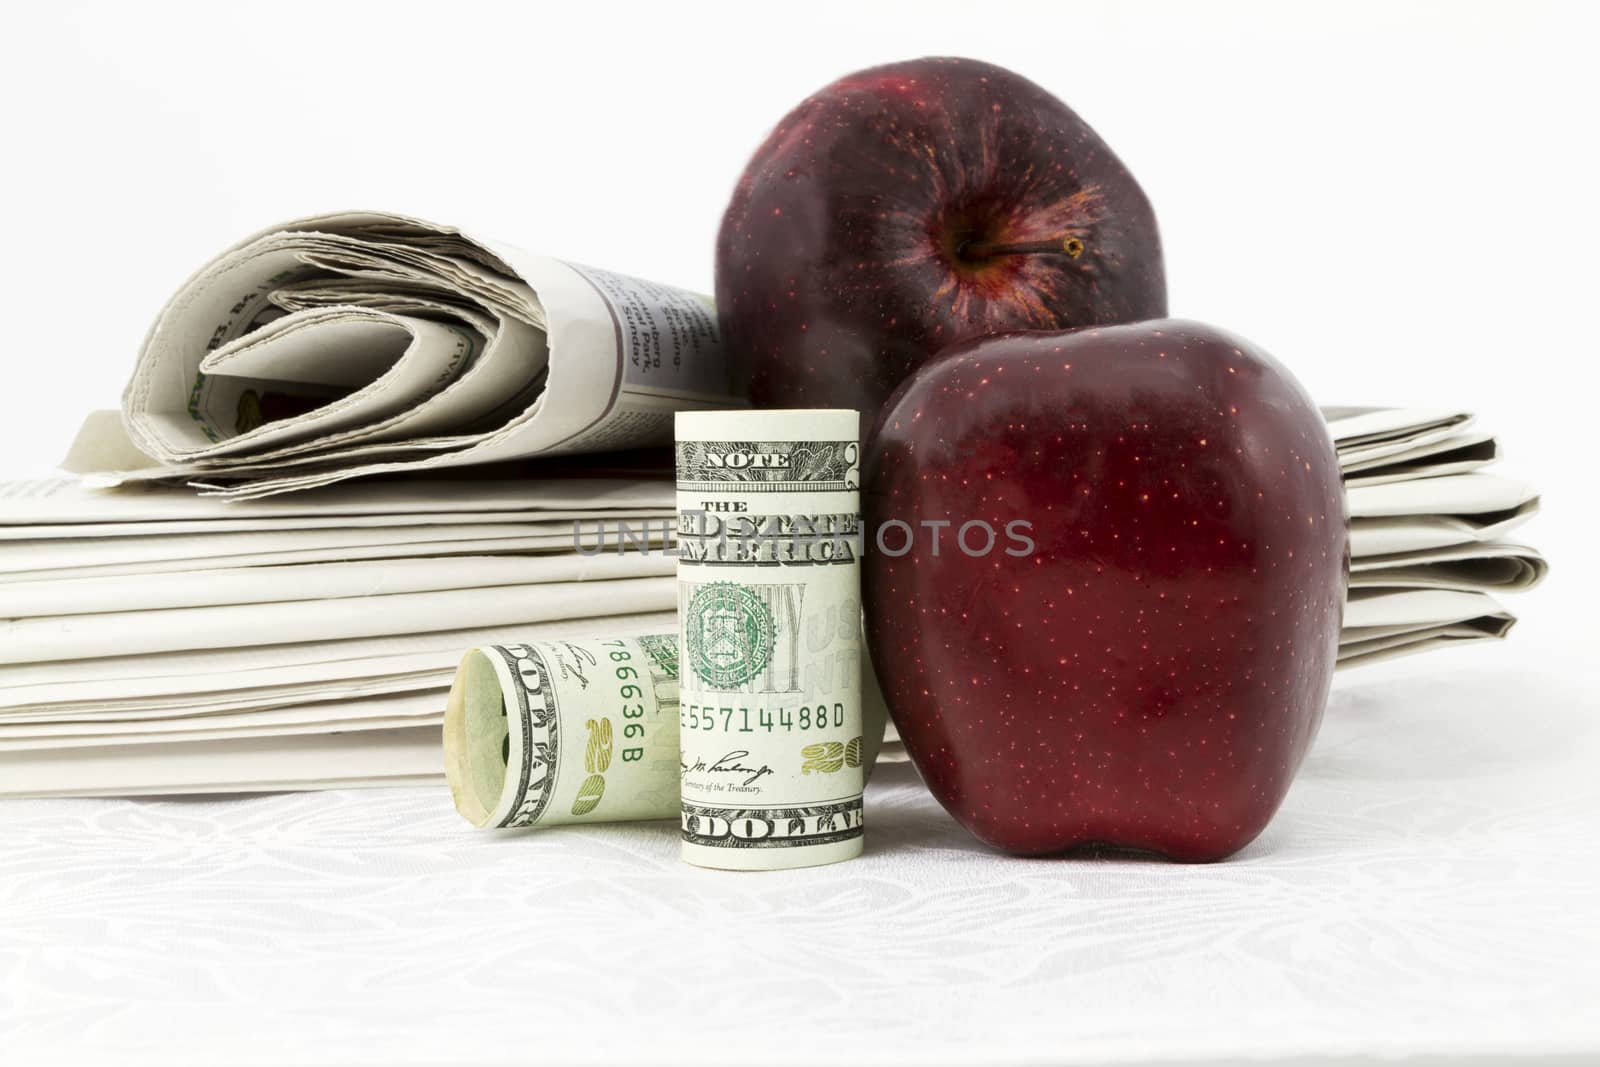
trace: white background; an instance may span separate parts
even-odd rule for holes
[[[738,172],[769,126],[813,88],[858,67],[930,53],[974,55],[1015,69],[1057,93],[1095,126],[1143,182],[1162,223],[1173,314],[1208,320],[1253,338],[1289,364],[1319,400],[1466,407],[1500,432],[1517,467],[1545,486],[1545,514],[1524,533],[1553,559],[1552,579],[1511,606],[1524,618],[1507,647],[1443,653],[1359,676],[1290,801],[1301,808],[1325,793],[1330,813],[1353,809],[1374,792],[1326,793],[1342,772],[1397,800],[1371,818],[1371,848],[1419,854],[1448,883],[1468,837],[1433,839],[1427,811],[1404,811],[1409,780],[1442,782],[1462,765],[1461,805],[1494,805],[1485,768],[1591,733],[1596,692],[1586,664],[1600,630],[1581,607],[1600,590],[1592,440],[1597,407],[1596,255],[1600,245],[1595,8],[1574,4],[1274,4],[736,3],[212,3],[190,5],[38,3],[7,9],[0,35],[5,256],[0,256],[6,362],[0,399],[0,473],[40,471],[59,458],[85,410],[114,406],[148,321],[191,270],[227,244],[281,218],[347,207],[381,208],[464,224],[528,248],[710,291],[715,227]],[[1341,840],[1348,825],[1332,817],[1320,839],[1301,817],[1264,837],[1266,856],[1293,866],[1294,846]],[[1494,1016],[1493,986],[1472,1016],[1514,1035],[1516,1015]],[[1386,748],[1362,728],[1416,710]],[[1527,960],[1530,975],[1563,965],[1556,939]],[[1470,711],[1477,735],[1444,737],[1453,710]],[[1421,958],[1449,962],[1452,927]],[[1501,710],[1528,730],[1492,734]],[[1419,763],[1406,754],[1432,736],[1440,746]],[[314,822],[306,847],[323,847],[330,829]],[[1537,846],[1559,864],[1559,831]],[[1505,884],[1538,885],[1536,867]],[[1415,830],[1392,843],[1379,827]],[[1492,847],[1472,857],[1494,867]]]

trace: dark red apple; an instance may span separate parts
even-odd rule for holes
[[[1335,663],[1348,563],[1343,493],[1333,444],[1315,405],[1284,367],[1251,343],[1201,323],[1162,321],[1068,332],[1010,334],[961,345],[911,378],[883,412],[867,461],[863,506],[877,535],[864,568],[869,640],[885,696],[910,756],[935,796],[977,838],[1009,852],[1037,855],[1095,843],[1139,849],[1190,862],[1223,859],[1255,838],[1277,809],[1319,725]]]
[[[722,222],[717,248],[716,293],[722,334],[738,379],[757,407],[846,407],[861,410],[867,424],[900,381],[937,352],[960,340],[1010,330],[1063,328],[1134,321],[1166,314],[1165,280],[1157,226],[1150,204],[1131,174],[1092,129],[1054,96],[1009,70],[968,59],[926,58],[861,71],[838,80],[804,101],[778,124],[747,166]]]

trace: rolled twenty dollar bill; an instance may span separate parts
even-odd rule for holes
[[[862,852],[865,769],[860,611],[859,416],[853,410],[781,410],[726,412],[679,412],[676,417],[678,544],[682,857],[697,866],[749,870],[811,866],[850,858]]]
[[[488,646],[468,651],[458,668],[449,697],[444,728],[445,767],[456,809],[477,827],[504,828],[680,818],[678,635],[674,634],[546,641]],[[867,729],[863,736],[862,761],[870,768],[882,743],[888,716],[874,679],[865,677]]]

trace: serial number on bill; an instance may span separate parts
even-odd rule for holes
[[[845,708],[842,703],[806,705],[796,708],[782,707],[777,709],[686,704],[680,704],[680,729],[710,731],[720,728],[725,732],[779,732],[818,731],[830,728],[842,728],[845,723]]]

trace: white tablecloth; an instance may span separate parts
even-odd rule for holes
[[[1118,1062],[1268,1055],[1312,1060],[1347,1054],[1600,1054],[1600,718],[1581,676],[1589,650],[1578,640],[1446,654],[1341,680],[1320,739],[1277,820],[1244,854],[1222,865],[1186,866],[1127,859],[1018,860],[987,853],[942,813],[905,766],[881,768],[869,792],[867,855],[838,867],[744,876],[682,866],[670,825],[650,824],[493,835],[472,830],[455,815],[443,788],[216,799],[0,801],[0,1063],[22,1065],[85,1060],[132,1064],[629,1062],[754,1063]]]

